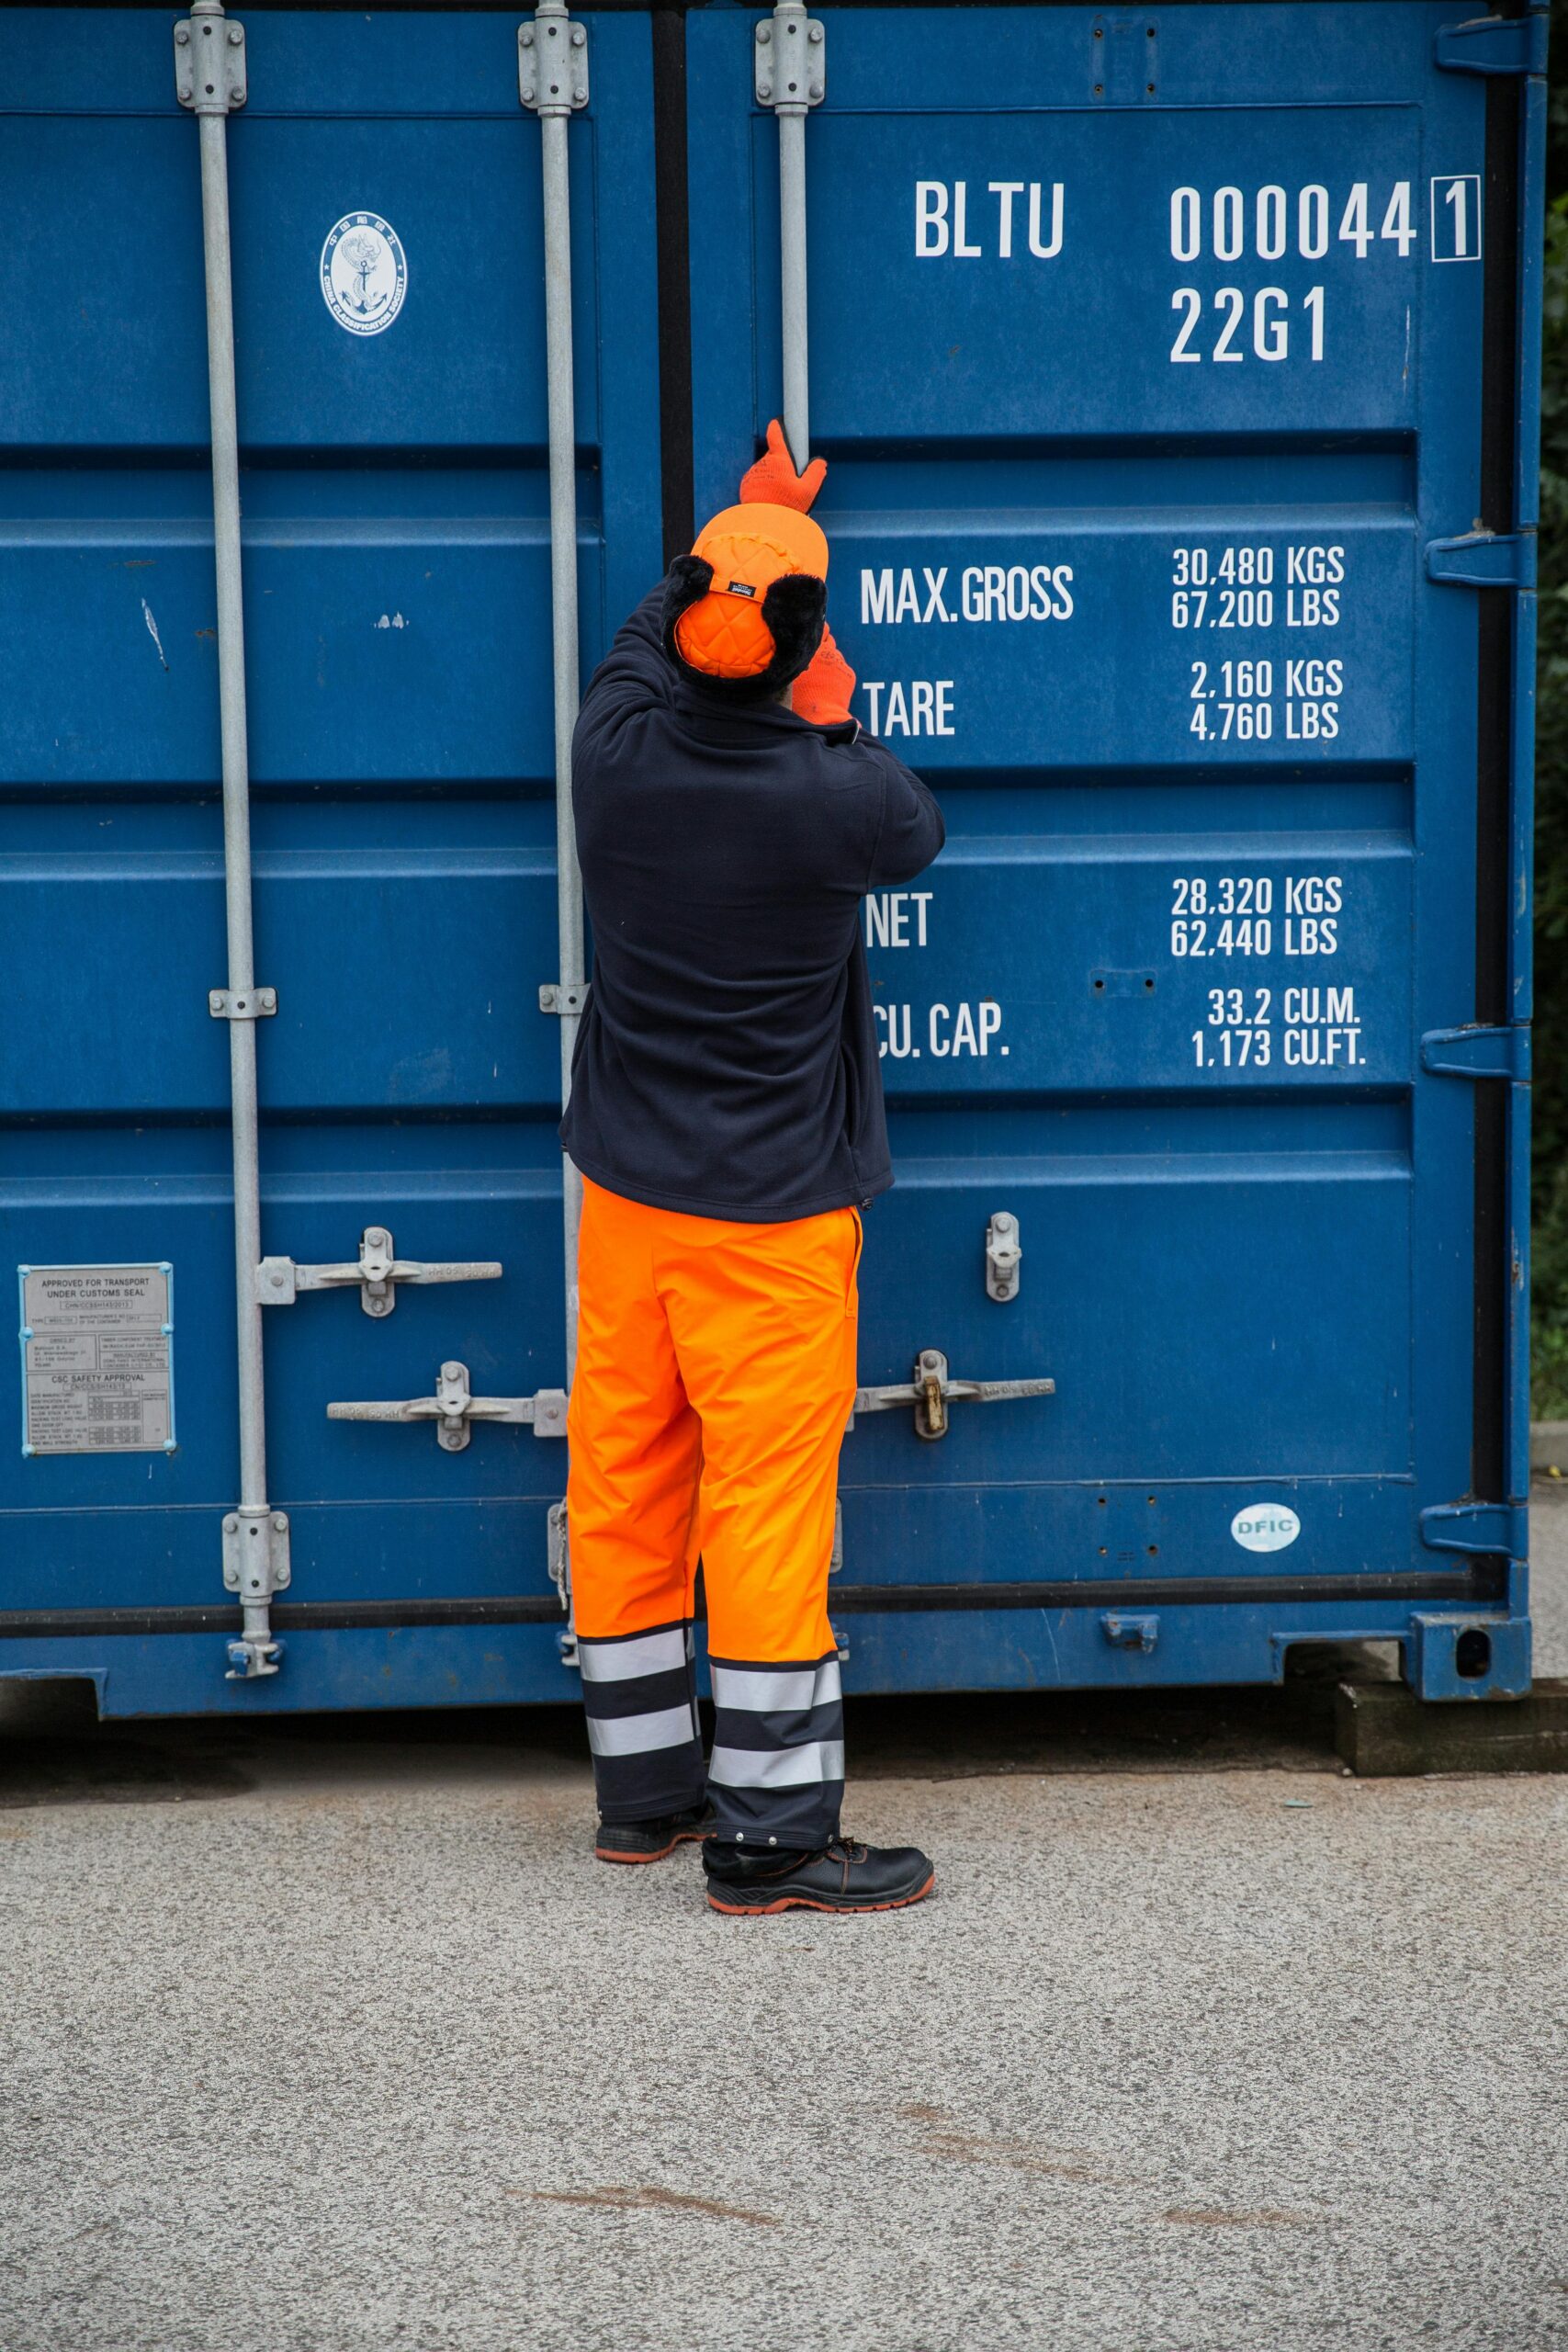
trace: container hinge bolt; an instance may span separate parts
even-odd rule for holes
[[[298,1264],[288,1257],[264,1257],[256,1270],[256,1295],[263,1306],[293,1305],[299,1292],[358,1284],[363,1312],[378,1319],[390,1314],[396,1306],[396,1285],[498,1279],[503,1271],[501,1261],[420,1261],[397,1259],[389,1229],[372,1226],[362,1233],[357,1261],[322,1264]]]
[[[1550,19],[1543,6],[1518,17],[1484,16],[1439,28],[1434,37],[1434,58],[1438,69],[1486,76],[1545,74],[1547,69]]]
[[[1011,1212],[998,1211],[990,1217],[986,1237],[986,1287],[990,1299],[1004,1303],[1018,1297],[1021,1253],[1019,1221]]]
[[[1469,1555],[1497,1554],[1511,1559],[1528,1558],[1528,1507],[1521,1503],[1470,1501],[1426,1508],[1420,1514],[1421,1541],[1429,1548]]]
[[[916,1434],[925,1441],[938,1441],[949,1432],[949,1406],[955,1401],[998,1402],[1054,1396],[1056,1383],[1050,1377],[976,1381],[952,1378],[945,1354],[936,1350],[922,1350],[916,1361],[910,1383],[858,1388],[847,1425],[851,1429],[859,1414],[913,1408]]]
[[[1429,1072],[1479,1080],[1494,1079],[1529,1084],[1531,1073],[1530,1029],[1527,1023],[1496,1026],[1476,1025],[1427,1032],[1421,1038],[1421,1066]]]
[[[519,94],[522,106],[541,115],[568,115],[589,103],[588,39],[586,26],[571,20],[560,0],[542,0],[534,19],[521,24],[518,30]]]
[[[542,1389],[534,1396],[520,1397],[476,1397],[469,1392],[468,1366],[451,1360],[440,1366],[434,1395],[405,1401],[329,1402],[326,1416],[333,1419],[366,1422],[435,1421],[438,1442],[446,1451],[464,1451],[469,1443],[473,1421],[532,1426],[536,1438],[565,1438],[568,1399],[565,1390]]]
[[[197,115],[225,115],[244,104],[246,96],[244,27],[227,17],[218,0],[197,0],[189,18],[179,21],[174,28],[177,102]]]
[[[1524,591],[1535,589],[1537,575],[1537,545],[1535,533],[1499,534],[1478,531],[1458,537],[1427,541],[1425,552],[1427,577],[1436,583]]]
[[[252,1021],[275,1015],[277,1009],[276,992],[273,988],[254,988],[238,990],[214,988],[209,991],[208,1001],[210,1017],[218,1020]]]
[[[539,1008],[542,1012],[565,1016],[582,1013],[586,1006],[589,991],[589,983],[578,984],[541,984],[539,990]]]
[[[808,17],[799,0],[782,0],[771,17],[758,22],[754,28],[754,92],[758,103],[779,115],[803,115],[824,100],[826,77],[826,28],[821,21]]]

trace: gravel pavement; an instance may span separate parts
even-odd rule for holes
[[[928,1842],[939,1863],[939,1896],[906,1916],[726,1922],[703,1909],[694,1852],[647,1871],[595,1866],[580,1729],[561,1714],[97,1729],[15,1685],[0,1733],[0,2352],[1456,2352],[1568,2346],[1568,2133],[1565,2130],[1568,1777],[1359,1782],[1342,1776],[1323,1735],[1319,1693],[1185,1694],[1150,1711],[1055,1701],[862,1708],[851,1722],[856,1834]],[[1540,1671],[1568,1673],[1568,1498],[1546,1488],[1538,1517]]]

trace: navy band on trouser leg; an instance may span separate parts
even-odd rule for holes
[[[715,1710],[714,1742],[708,1768],[708,1791],[715,1811],[715,1838],[753,1846],[818,1849],[838,1835],[845,1771],[840,1665],[836,1653],[816,1660],[762,1665],[710,1658]]]
[[[705,1791],[705,1770],[695,1700],[693,1629],[688,1622],[617,1638],[578,1638],[582,1689],[600,1817],[608,1822],[629,1822],[658,1817],[701,1804]]]

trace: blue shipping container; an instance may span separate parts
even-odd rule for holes
[[[856,711],[940,791],[950,838],[931,875],[864,909],[899,1182],[867,1222],[860,1377],[912,1401],[858,1414],[845,1442],[834,1610],[857,1690],[1268,1680],[1296,1643],[1393,1636],[1428,1698],[1512,1694],[1529,1683],[1526,1554],[1529,790],[1545,21],[1412,0],[1214,6],[841,8],[821,17],[806,132],[812,446],[829,458],[830,617],[860,679]],[[514,12],[339,14],[243,8],[243,99],[228,117],[254,877],[262,1232],[269,1498],[288,1532],[276,1674],[228,1679],[239,1396],[226,974],[214,528],[198,142],[164,12],[95,14],[90,88],[60,11],[0,9],[0,171],[11,256],[0,372],[3,845],[0,1262],[17,1267],[21,1340],[0,1407],[0,1674],[89,1675],[110,1714],[552,1700],[568,1695],[549,1522],[566,1483],[555,1396],[567,1381],[558,1115],[558,945],[541,123],[518,96],[537,28]],[[585,670],[696,516],[728,502],[783,393],[778,122],[755,10],[583,14],[589,95],[570,123],[579,641]],[[425,1399],[425,1419],[329,1419],[329,1403]],[[467,1396],[540,1399],[533,1426],[461,1413]],[[991,1400],[963,1385],[1046,1377],[1054,1395]],[[457,1261],[500,1278],[419,1282]]]

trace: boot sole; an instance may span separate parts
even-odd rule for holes
[[[667,1858],[681,1845],[689,1842],[700,1842],[707,1834],[705,1828],[694,1826],[677,1832],[664,1847],[653,1851],[629,1852],[615,1850],[596,1842],[594,1849],[595,1858],[603,1861],[615,1864],[635,1866],[652,1863]]]
[[[795,1908],[839,1916],[889,1911],[912,1905],[931,1894],[934,1886],[934,1869],[917,1891],[876,1903],[864,1902],[831,1901],[797,1894],[783,1895],[768,1903],[739,1903],[721,1901],[710,1888],[707,1894],[708,1906],[727,1916],[773,1916]]]

